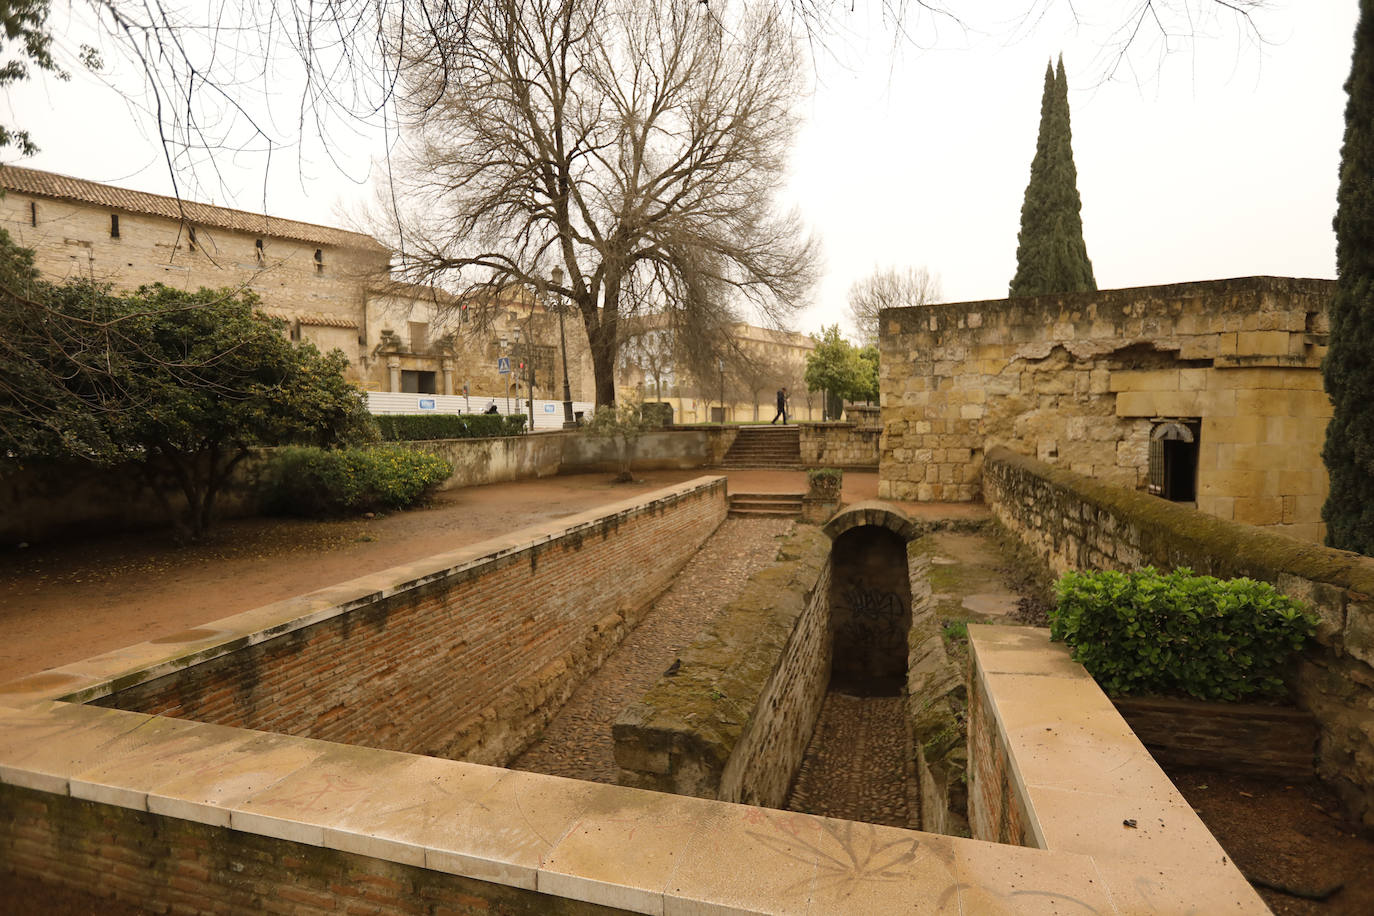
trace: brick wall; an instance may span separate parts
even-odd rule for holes
[[[116,692],[99,701],[100,705],[327,740],[488,763],[502,763],[518,752],[557,710],[580,681],[603,661],[642,612],[726,515],[724,478],[713,478],[559,532],[415,579],[390,597],[353,601],[334,617]]]
[[[804,753],[829,681],[831,652],[828,605],[829,541],[816,528],[802,527],[780,550],[778,563],[754,576],[740,594],[681,657],[681,668],[673,678],[662,678],[641,700],[626,709],[613,727],[620,784],[666,792],[776,807],[782,803]]]
[[[1321,388],[1320,368],[1327,332],[1326,303],[1334,286],[1328,281],[1259,277],[1220,281],[884,310],[880,329],[882,432],[879,496],[892,499],[973,500],[981,493],[983,451],[998,445],[1127,488],[1147,486],[1149,438],[1156,418],[1193,419],[1199,422],[1197,507],[1218,517],[1281,528],[1313,542],[1322,538],[1319,508],[1327,487],[1319,450],[1331,408]]]
[[[1252,704],[1213,703],[1175,698],[1118,698],[1113,703],[1152,755],[1165,766],[1206,767],[1240,774],[1271,777],[1292,781],[1305,781],[1313,779],[1318,730],[1315,720],[1302,710]]]
[[[1374,600],[1374,559],[1302,542],[1247,525],[1221,520],[1158,498],[1095,481],[1002,449],[991,450],[984,467],[985,499],[996,517],[1048,563],[1055,574],[1071,569],[1133,569],[1152,564],[1165,570],[1184,565],[1199,573],[1226,578],[1244,576],[1271,583],[1281,591],[1307,604],[1320,618],[1316,639],[1300,658],[1289,683],[1300,705],[1315,717],[1321,728],[1316,773],[1337,792],[1353,816],[1374,825]]]
[[[157,912],[306,916],[348,914],[376,916],[547,916],[594,916],[625,911],[370,857],[328,849],[7,785],[0,785],[0,899],[6,898],[5,876],[16,873],[137,907],[154,906]]]
[[[1008,759],[1007,746],[999,733],[996,717],[986,692],[970,667],[968,690],[968,824],[971,837],[985,841],[1027,846],[1037,846],[1027,827],[1028,820],[1025,802]]]

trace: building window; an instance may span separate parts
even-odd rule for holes
[[[401,370],[401,391],[405,393],[436,394],[436,371],[423,371]]]
[[[428,351],[428,322],[408,322],[410,349],[412,353],[423,353]]]
[[[316,272],[321,275],[324,271],[324,262],[322,249],[316,249],[314,253],[314,259]]]
[[[111,214],[110,219],[110,238],[120,238],[120,231],[119,218],[118,214]]]
[[[265,258],[264,244],[262,239],[257,239],[255,242],[255,254],[257,262],[260,264],[264,262]]]
[[[37,225],[37,209],[36,202],[30,200],[29,210],[30,208],[30,220],[31,226],[36,227]]]
[[[1160,420],[1152,429],[1149,447],[1149,492],[1174,502],[1195,502],[1197,495],[1197,476],[1200,430],[1200,419]]]
[[[187,227],[188,249],[193,252],[197,249],[197,237],[195,227]]]

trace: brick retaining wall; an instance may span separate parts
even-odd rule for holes
[[[997,518],[1048,562],[1055,574],[1071,569],[1135,569],[1149,564],[1165,569],[1186,565],[1198,573],[1226,578],[1245,576],[1267,582],[1311,607],[1320,617],[1316,639],[1303,654],[1289,682],[1300,704],[1315,717],[1321,728],[1316,773],[1338,793],[1352,816],[1374,826],[1374,596],[1374,559],[1303,542],[1251,526],[1227,521],[1139,492],[1111,486],[1000,448],[990,449],[983,470],[985,499]]]
[[[621,506],[562,521],[548,537],[493,549],[490,542],[456,554],[384,595],[367,592],[325,619],[182,668],[147,682],[117,690],[98,704],[123,709],[485,763],[501,763],[518,753],[590,671],[595,670],[726,514],[724,478],[705,478]]]

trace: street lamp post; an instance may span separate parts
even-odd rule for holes
[[[564,308],[560,294],[554,293],[560,296],[556,311],[558,316],[562,362],[563,406],[564,416],[563,429],[571,429],[576,427],[570,390],[567,362],[567,354],[566,339],[564,327]],[[561,267],[556,266],[551,269],[551,278],[555,286],[561,286],[563,281],[563,271]]]
[[[521,362],[520,338],[521,334],[520,327],[513,328],[514,352],[514,357],[516,361],[515,374],[516,398],[517,404],[520,400],[520,393],[521,375],[519,367]]]
[[[506,385],[507,415],[511,414],[510,397],[510,383],[511,373],[508,365],[505,375]],[[503,356],[509,352],[508,347],[508,339],[502,336],[499,341]]]
[[[721,357],[718,361],[718,367],[720,375],[720,396],[722,408],[721,421],[722,427],[725,422],[725,417],[726,411],[724,397],[724,361]]]

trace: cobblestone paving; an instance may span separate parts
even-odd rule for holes
[[[860,697],[832,691],[828,693],[788,801],[789,810],[890,826],[915,827],[918,822],[908,800],[907,762],[912,759],[902,697]]]
[[[755,519],[727,519],[682,570],[668,590],[660,596],[634,631],[593,675],[584,681],[534,744],[509,764],[512,768],[612,784],[616,777],[611,727],[621,710],[644,693],[662,675],[702,628],[734,598],[752,575],[775,560],[780,538],[791,532],[795,523],[789,520]]]

